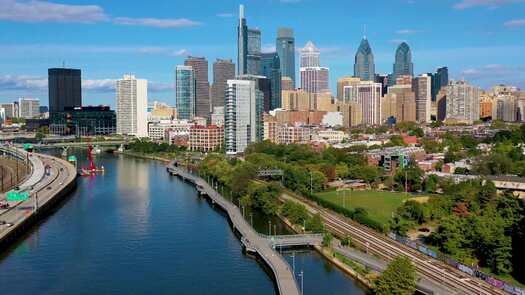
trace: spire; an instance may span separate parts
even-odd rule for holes
[[[245,17],[245,12],[244,5],[241,4],[239,7],[239,13],[240,19],[244,19]]]
[[[364,24],[363,29],[363,39],[367,40],[365,39],[367,39],[366,32],[367,34],[366,28],[367,30],[366,25],[367,24]]]

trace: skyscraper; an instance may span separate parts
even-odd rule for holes
[[[238,47],[237,74],[240,75],[247,74],[247,65],[248,43],[248,29],[245,17],[244,5],[239,5],[239,15],[238,38]]]
[[[358,84],[344,86],[344,91],[345,103],[356,103],[360,105],[362,109],[362,123],[368,126],[375,125],[380,125],[382,121],[381,115],[381,108],[382,86],[381,84],[370,81],[362,81]]]
[[[78,107],[82,106],[81,81],[81,69],[55,68],[50,68],[48,71],[48,83],[49,105],[50,113],[59,112],[64,111],[65,107]]]
[[[230,60],[221,59],[217,59],[213,65],[213,83],[211,92],[212,108],[224,106],[225,90],[227,86],[227,80],[234,79],[235,77],[235,64]]]
[[[248,29],[248,43],[247,66],[247,74],[256,75],[261,75],[261,31],[257,29]]]
[[[262,117],[263,113],[262,108],[263,93],[256,88],[256,81],[250,80],[227,80],[227,86],[224,106],[225,146],[225,150],[227,154],[233,154],[242,153],[250,143],[258,141],[258,137],[263,135],[263,122]]]
[[[122,79],[116,81],[116,92],[117,134],[126,135],[132,135],[138,137],[148,137],[147,122],[147,80],[141,79],[136,79],[134,75],[124,75]]]
[[[355,56],[354,72],[354,76],[359,78],[364,81],[374,81],[375,77],[375,69],[374,58],[372,50],[366,37],[365,36],[362,40]]]
[[[425,74],[415,77],[412,81],[412,90],[414,91],[416,98],[416,118],[417,122],[423,123],[427,123],[431,121],[431,89],[432,80],[430,76]]]
[[[402,42],[398,47],[396,51],[395,58],[395,62],[393,66],[393,80],[395,81],[398,77],[403,75],[408,76],[413,76],[413,69],[412,56],[410,48],[406,42]]]
[[[359,84],[360,80],[361,79],[357,78],[348,76],[347,77],[343,77],[338,79],[337,82],[337,99],[339,102],[343,102],[344,100],[344,86]]]
[[[277,53],[279,57],[280,61],[280,65],[281,73],[282,77],[289,77],[292,81],[292,88],[295,88],[295,40],[293,34],[293,29],[289,28],[279,28],[277,33],[276,46]]]
[[[185,61],[185,65],[193,68],[194,73],[196,82],[195,95],[195,115],[203,118],[207,118],[211,112],[210,95],[209,89],[208,70],[208,62],[205,57],[195,57],[189,56]]]
[[[261,57],[261,74],[269,79],[271,88],[270,90],[271,94],[269,105],[269,109],[264,108],[266,112],[267,111],[282,107],[281,106],[281,70],[280,65],[281,65],[279,57],[275,51],[271,53],[263,53]]]
[[[481,90],[477,87],[470,85],[464,81],[450,81],[446,89],[446,120],[450,119],[462,121],[472,122],[479,119],[479,103]]]
[[[177,66],[176,69],[175,85],[176,91],[176,97],[177,115],[178,119],[191,120],[193,119],[196,113],[195,111],[196,101],[196,80],[195,73],[194,69],[190,66]]]
[[[26,119],[32,119],[37,117],[40,115],[39,106],[39,99],[35,98],[28,98],[22,97],[24,98],[19,98],[18,104],[19,106],[19,112],[18,117]]]
[[[432,81],[432,101],[436,101],[437,96],[440,90],[448,85],[449,83],[448,68],[446,67],[440,67],[442,68],[438,68],[436,73],[434,74],[429,74],[430,77],[431,75]]]
[[[329,69],[325,67],[320,67],[320,50],[310,41],[308,41],[304,48],[301,49],[301,65],[300,69],[301,79],[301,88],[306,91],[311,93],[315,93],[328,92],[329,90],[328,82],[329,76]]]
[[[397,122],[416,122],[416,97],[411,85],[405,85],[396,85],[389,87],[388,94],[384,96],[381,104],[382,114],[382,121],[388,120],[391,116],[395,118]]]

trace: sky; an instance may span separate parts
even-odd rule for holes
[[[415,75],[430,72],[441,66],[448,66],[451,78],[468,80],[473,84],[486,89],[496,84],[509,84],[525,89],[525,0],[254,0],[235,1],[231,0],[158,0],[140,1],[118,0],[56,0],[50,1],[28,0],[0,0],[0,102],[11,102],[20,97],[38,97],[43,105],[48,105],[47,84],[47,68],[63,66],[82,69],[83,105],[115,105],[114,81],[129,73],[148,80],[148,99],[162,101],[175,106],[174,81],[174,70],[188,55],[205,56],[209,62],[211,80],[211,67],[215,58],[230,58],[236,62],[238,4],[245,4],[248,27],[258,27],[262,32],[263,51],[274,51],[277,27],[285,26],[294,28],[297,50],[311,40],[321,51],[321,65],[330,68],[330,86],[334,92],[337,78],[353,74],[354,55],[362,37],[366,34],[375,56],[376,73],[391,73],[396,48],[401,41],[407,41],[412,50]]]

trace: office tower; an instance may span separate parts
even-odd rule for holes
[[[394,85],[389,88],[388,94],[384,96],[382,102],[381,106],[382,112],[382,119],[387,120],[391,117],[395,118],[397,123],[402,122],[416,122],[416,96],[413,90],[411,85]]]
[[[382,86],[381,84],[370,81],[362,81],[356,85],[344,86],[344,103],[358,103],[362,108],[362,116],[363,124],[368,126],[375,125],[380,125],[382,121],[381,118],[381,108]]]
[[[19,112],[18,117],[26,119],[32,119],[40,116],[39,107],[39,99],[31,98],[19,98],[18,104],[19,108]]]
[[[5,118],[10,119],[17,117],[18,117],[18,113],[17,115],[15,105],[14,103],[2,103],[4,104],[0,104],[0,107],[4,109],[5,114]]]
[[[477,87],[469,85],[466,81],[450,81],[446,89],[446,120],[450,119],[460,121],[472,122],[479,119],[479,111],[480,89]]]
[[[192,120],[196,115],[196,91],[197,85],[195,72],[192,66],[177,66],[176,69],[175,87],[176,93],[176,101],[177,113],[178,119],[188,120]]]
[[[383,88],[382,89],[383,96],[384,95],[388,93],[388,88],[389,86],[393,86],[396,83],[392,83],[393,77],[393,75],[391,74],[376,74],[375,77],[375,82],[378,83],[382,84]]]
[[[195,57],[189,56],[184,63],[185,66],[192,66],[194,73],[196,82],[195,95],[195,116],[206,118],[208,117],[211,111],[210,100],[210,95],[208,75],[208,61],[203,57]]]
[[[441,122],[445,120],[446,119],[447,109],[447,92],[446,88],[444,88],[438,93],[436,98],[437,110],[437,114],[436,119]]]
[[[362,40],[355,56],[354,73],[354,77],[357,77],[364,81],[374,81],[375,77],[375,70],[374,57],[370,46],[368,41],[365,36]]]
[[[234,79],[235,77],[235,64],[230,60],[221,59],[217,59],[213,65],[213,83],[211,93],[212,106],[212,110],[216,107],[220,107],[224,105],[224,100],[225,90],[227,86],[227,80]]]
[[[265,112],[281,107],[281,79],[282,79],[280,66],[281,66],[278,54],[275,52],[270,53],[263,53],[261,57],[261,74],[267,77],[270,81],[270,91],[271,93],[268,110],[265,104]]]
[[[320,50],[310,41],[308,41],[304,48],[301,49],[301,65],[300,69],[301,79],[301,88],[307,92],[314,93],[329,92],[328,78],[329,80],[329,69],[325,67],[320,67]]]
[[[449,84],[448,69],[447,67],[440,67],[442,68],[438,68],[435,74],[429,74],[430,77],[431,75],[432,81],[432,101],[436,101],[439,91],[445,87]]]
[[[124,75],[122,79],[117,80],[116,85],[116,90],[117,134],[126,135],[132,135],[140,138],[148,136],[147,119],[147,80],[143,79],[138,79],[133,75]]]
[[[481,119],[485,119],[492,118],[493,116],[493,107],[495,103],[495,98],[490,95],[486,93],[482,93],[480,97],[480,117]]]
[[[248,29],[245,17],[244,5],[239,5],[239,15],[238,38],[238,49],[237,70],[237,74],[239,75],[248,74],[247,67],[248,43]]]
[[[225,141],[225,150],[227,154],[233,154],[242,153],[249,144],[262,139],[264,130],[262,104],[263,96],[262,92],[257,89],[256,81],[250,80],[228,80],[225,98],[224,109],[224,120],[225,127],[224,131]]]
[[[248,29],[248,43],[247,66],[247,74],[256,75],[261,75],[261,31],[257,29]]]
[[[283,76],[281,80],[281,89],[282,91],[289,90],[293,90],[295,89],[293,83],[294,85],[294,83],[290,77],[287,77]]]
[[[508,94],[500,94],[495,99],[495,108],[493,111],[493,119],[500,120],[506,122],[513,122],[518,121],[518,100],[516,96]]]
[[[48,71],[48,83],[49,109],[50,113],[59,112],[64,111],[65,107],[78,107],[82,106],[81,81],[81,69],[51,68]]]
[[[344,86],[348,86],[352,85],[359,84],[360,80],[361,79],[349,76],[344,77],[340,78],[337,81],[337,99],[340,103],[344,101]]]
[[[412,56],[410,48],[406,42],[402,42],[398,47],[396,51],[395,58],[395,62],[393,66],[393,77],[394,81],[400,76],[404,75],[405,76],[413,76],[413,69]]]
[[[415,77],[412,81],[412,89],[416,96],[416,118],[417,122],[422,123],[427,123],[431,121],[431,98],[432,80],[430,76],[426,74]]]
[[[281,73],[282,77],[289,77],[292,82],[292,86],[290,89],[295,89],[295,41],[293,33],[293,29],[289,28],[279,28],[277,33],[276,46],[277,53],[279,57],[280,61],[280,65]]]

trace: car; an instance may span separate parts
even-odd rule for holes
[[[50,190],[53,188],[50,186],[49,186],[45,189]]]
[[[4,201],[0,201],[0,209],[8,209],[10,206],[8,202]]]
[[[8,227],[14,226],[12,225],[14,224],[4,221],[4,220],[0,220],[0,225],[4,225]]]
[[[63,185],[63,182],[60,182],[59,185]]]

